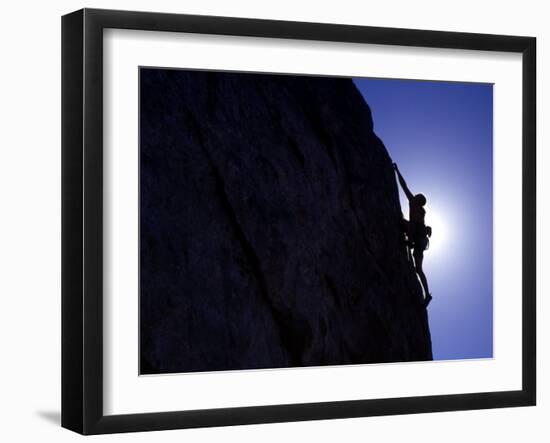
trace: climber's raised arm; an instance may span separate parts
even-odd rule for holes
[[[397,173],[399,182],[408,200],[410,201],[412,200],[414,196],[413,195],[409,189],[403,177],[400,172],[396,163],[393,163],[393,167],[394,169]]]

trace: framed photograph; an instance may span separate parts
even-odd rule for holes
[[[62,426],[83,434],[92,434],[535,405],[536,398],[535,291],[536,224],[535,87],[535,38],[218,17],[84,9],[62,17]]]

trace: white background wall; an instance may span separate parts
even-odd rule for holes
[[[206,0],[187,2],[124,0],[76,2],[53,0],[49,2],[3,2],[0,32],[0,350],[0,438],[7,442],[30,441],[71,441],[84,438],[59,427],[60,395],[60,16],[82,7],[129,9],[383,26],[537,36],[538,43],[539,226],[547,226],[550,219],[549,181],[542,172],[550,169],[549,157],[542,154],[545,121],[550,121],[549,96],[542,79],[549,76],[550,32],[544,1],[470,1],[450,2],[417,0],[362,2],[347,0],[332,2],[281,0],[270,2],[239,0]],[[550,439],[550,384],[545,376],[550,368],[548,302],[541,296],[549,290],[550,236],[539,229],[539,344],[539,403],[538,407],[355,419],[119,435],[96,437],[94,441],[205,441],[244,442],[261,440],[267,442],[311,440],[320,441],[405,441],[409,442],[518,441],[542,442]]]

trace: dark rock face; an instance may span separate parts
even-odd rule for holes
[[[350,79],[149,69],[140,72],[140,183],[141,199],[140,328],[142,373],[158,373],[427,360],[432,358],[430,336],[426,311],[419,304],[421,290],[402,243],[398,191],[388,152],[374,133],[370,110]]]

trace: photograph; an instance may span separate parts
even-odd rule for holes
[[[139,375],[415,362],[428,365],[434,360],[493,359],[493,84],[415,79],[321,76],[298,74],[204,70],[139,65]]]
[[[550,284],[550,237],[544,228],[550,224],[550,155],[544,156],[542,141],[550,115],[550,88],[540,88],[550,73],[550,28],[544,2],[460,2],[453,8],[435,0],[379,2],[328,2],[216,0],[180,2],[132,0],[31,2],[3,4],[0,110],[2,117],[0,276],[2,357],[0,442],[81,442],[88,436],[95,442],[328,443],[357,439],[388,443],[541,442],[549,434],[550,384],[543,381],[550,368],[550,324],[544,316]]]

